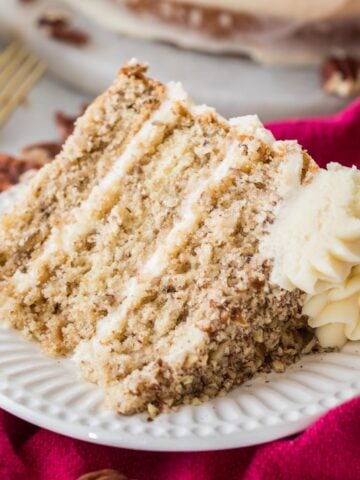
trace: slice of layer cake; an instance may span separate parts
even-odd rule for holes
[[[74,355],[84,376],[104,387],[110,405],[122,414],[130,414],[146,410],[152,413],[185,403],[202,401],[228,390],[261,370],[282,370],[314,345],[313,334],[302,311],[305,296],[300,290],[286,291],[270,281],[272,262],[261,255],[259,245],[274,219],[276,208],[289,193],[312,179],[319,169],[295,141],[277,142],[254,115],[226,121],[210,108],[193,104],[180,84],[172,83],[164,86],[146,77],[144,67],[132,62],[123,69],[109,90],[90,106],[55,161],[39,171],[31,181],[24,195],[0,221],[1,268],[0,319],[37,341],[51,355]]]

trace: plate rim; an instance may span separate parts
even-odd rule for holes
[[[89,431],[82,431],[81,427],[73,425],[70,428],[66,421],[59,420],[41,413],[37,412],[10,399],[0,393],[0,407],[9,413],[40,428],[71,438],[102,446],[127,449],[131,450],[161,452],[191,452],[216,451],[250,447],[281,439],[302,432],[327,412],[326,408],[320,413],[303,417],[299,420],[273,426],[266,427],[266,435],[263,430],[259,441],[259,431],[248,432],[249,441],[243,442],[239,442],[237,438],[238,433],[233,433],[221,437],[222,441],[220,446],[217,437],[195,438],[184,437],[184,439],[159,438],[155,439],[148,439],[144,442],[138,441],[136,436],[128,434],[125,440],[123,432],[119,437],[119,441],[112,440],[104,435]],[[73,429],[71,433],[68,432]]]
[[[330,409],[360,394],[360,380],[355,377],[360,368],[359,343],[342,353],[355,357],[356,366],[345,366],[354,370],[354,379],[340,383],[336,390],[315,396],[311,404],[306,404],[305,400],[290,404],[285,410],[269,411],[266,418],[263,412],[258,418],[254,416],[252,420],[254,426],[245,428],[240,416],[232,431],[228,429],[219,430],[219,426],[229,426],[230,421],[217,418],[210,430],[206,430],[207,423],[194,417],[201,407],[190,406],[182,407],[189,409],[192,422],[187,428],[183,427],[184,435],[171,434],[172,429],[182,427],[181,419],[171,423],[171,418],[164,421],[165,434],[155,435],[155,427],[159,426],[161,432],[161,421],[156,425],[157,419],[149,423],[148,429],[143,415],[131,417],[132,424],[124,424],[118,429],[107,429],[101,426],[108,423],[106,416],[113,420],[115,415],[104,409],[102,419],[100,411],[94,427],[88,424],[89,411],[85,411],[83,418],[77,407],[72,409],[65,404],[54,402],[43,394],[26,389],[26,380],[14,380],[12,376],[22,372],[21,366],[28,354],[50,368],[60,368],[67,377],[68,369],[64,361],[47,357],[40,351],[37,344],[24,338],[17,332],[0,326],[0,339],[10,338],[9,344],[5,343],[5,349],[0,347],[0,407],[12,414],[39,427],[79,440],[111,447],[145,451],[170,452],[183,452],[210,451],[240,448],[269,442],[301,432]],[[16,374],[6,371],[6,357],[9,345],[15,345],[13,356],[20,354],[19,360],[20,370],[16,370]],[[313,356],[304,357],[296,364],[288,368],[285,374],[272,374],[268,378],[279,379],[289,371],[295,370],[295,373],[306,372],[297,367],[312,361]],[[90,384],[72,375],[68,379],[77,387],[88,388]],[[263,388],[266,383],[259,376],[247,383],[255,388],[259,385]],[[317,354],[321,360],[333,353],[328,354]],[[218,404],[206,404],[215,410]],[[94,392],[100,392],[97,388],[90,385]],[[223,399],[218,397],[214,402],[221,402]],[[232,399],[231,393],[225,399]],[[241,390],[251,394],[251,390]],[[129,429],[133,425],[136,431]],[[209,422],[211,428],[211,418]]]

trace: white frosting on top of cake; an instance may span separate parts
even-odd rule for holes
[[[275,139],[271,131],[265,128],[257,115],[244,115],[246,116],[237,117],[230,119],[229,122],[230,126],[236,129],[239,134],[243,134],[248,136],[252,136],[260,140],[271,147],[275,143]]]
[[[304,313],[310,316],[310,325],[315,328],[319,327],[318,336],[322,346],[337,346],[343,344],[345,337],[352,340],[360,339],[360,312],[359,303],[360,283],[358,266],[360,262],[360,171],[355,168],[347,168],[335,163],[329,165],[327,170],[321,169],[312,182],[305,185],[294,185],[288,192],[276,213],[276,220],[269,228],[269,235],[262,239],[260,249],[264,256],[274,260],[271,276],[272,282],[288,290],[298,288],[309,295],[304,308]]]

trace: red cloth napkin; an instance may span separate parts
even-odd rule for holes
[[[337,162],[349,166],[355,165],[360,168],[360,98],[349,107],[340,113],[330,117],[324,117],[276,122],[266,125],[274,134],[277,139],[297,139],[300,144],[305,148],[322,168],[329,162]]]
[[[117,469],[129,477],[139,480],[327,480],[360,480],[360,399],[356,399],[333,410],[300,435],[259,446],[225,451],[197,453],[153,453],[103,447],[71,439],[31,425],[5,412],[0,410],[0,480],[76,480],[81,474],[105,468]],[[330,161],[337,161],[349,166],[354,165],[360,167],[360,99],[345,111],[332,117],[279,122],[268,125],[278,139],[297,138],[322,167]]]

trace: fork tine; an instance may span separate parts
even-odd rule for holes
[[[4,124],[8,117],[24,98],[33,86],[45,72],[46,66],[36,57],[27,51],[25,47],[21,45],[18,41],[13,41],[0,55],[0,127]]]
[[[5,104],[0,109],[0,126],[2,126],[8,117],[12,112],[24,98],[31,89],[35,83],[39,80],[44,73],[46,69],[46,65],[40,61],[36,66],[23,81],[19,86],[11,97],[9,97]]]
[[[38,63],[38,59],[30,54],[20,66],[17,71],[14,72],[13,76],[9,78],[8,82],[4,86],[4,88],[0,92],[0,108],[11,96],[16,90],[26,77]]]
[[[19,46],[19,42],[17,41],[13,41],[12,43],[7,46],[5,50],[0,53],[0,68],[2,68],[2,66],[7,64],[7,63],[11,58],[16,50],[17,50]]]
[[[4,67],[0,72],[0,89],[6,81],[10,78],[25,59],[27,57],[28,53],[25,48],[20,46],[18,49],[16,49],[10,60]]]

